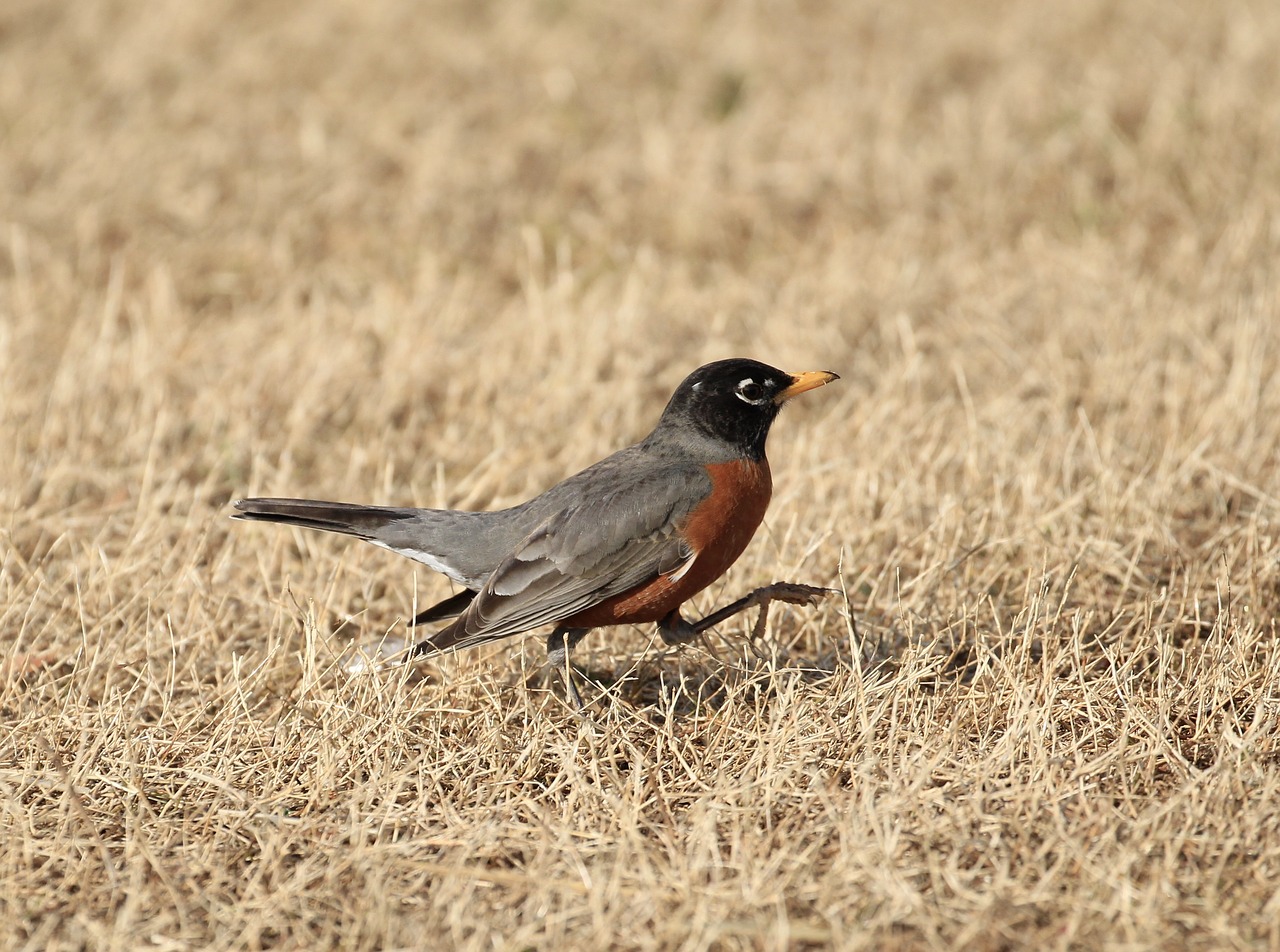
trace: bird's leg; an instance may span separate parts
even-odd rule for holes
[[[664,643],[669,646],[674,646],[686,643],[697,637],[699,633],[694,624],[683,618],[678,609],[673,611],[658,623],[658,631]]]
[[[579,712],[583,711],[586,706],[578,689],[574,670],[569,657],[574,646],[584,638],[591,629],[581,628],[557,627],[547,638],[547,662],[550,670],[559,673],[562,677],[566,695]]]
[[[716,611],[695,623],[681,622],[692,630],[690,637],[700,634],[732,616],[756,606],[761,608],[760,614],[753,629],[753,638],[759,638],[763,633],[769,605],[775,600],[792,604],[813,605],[821,598],[833,594],[835,590],[796,583],[778,582],[771,585],[760,588]]]

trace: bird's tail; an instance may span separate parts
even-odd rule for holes
[[[282,498],[250,498],[235,501],[233,505],[237,511],[232,518],[244,520],[278,523],[350,535],[376,542],[380,530],[409,517],[410,511],[395,508],[313,500]]]
[[[519,523],[506,527],[504,511],[495,513],[389,507],[289,498],[251,498],[234,501],[234,519],[284,524],[353,536],[414,560],[473,591],[493,569],[503,552],[509,550],[511,534],[525,530]],[[460,594],[422,612],[415,624],[456,616],[466,608],[470,596]]]

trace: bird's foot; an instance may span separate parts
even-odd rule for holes
[[[584,714],[587,706],[583,699],[577,683],[577,672],[570,660],[569,656],[572,649],[587,633],[590,629],[558,628],[549,635],[547,643],[547,669],[559,678],[563,686],[566,698],[574,707],[579,714]]]
[[[762,635],[766,623],[768,607],[774,601],[800,605],[815,605],[821,599],[836,593],[834,589],[787,582],[776,582],[771,585],[756,589],[745,596],[707,616],[691,626],[696,636],[732,616],[754,607],[759,607],[761,611],[753,630],[753,637],[758,638]]]

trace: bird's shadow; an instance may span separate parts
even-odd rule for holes
[[[735,652],[700,637],[695,643],[654,651],[642,651],[632,664],[613,669],[580,666],[576,668],[588,710],[599,709],[602,705],[622,704],[654,721],[694,718],[719,711],[732,704],[746,702],[756,707],[786,692],[814,690],[849,666],[830,650],[815,657],[789,653],[772,643],[738,642]],[[526,682],[531,687],[557,691],[559,681],[544,669]]]
[[[979,662],[989,654],[974,651],[971,638],[958,638],[953,624],[930,624],[916,618],[912,633],[903,632],[892,618],[868,618],[860,625],[849,612],[850,623],[837,632],[827,628],[816,646],[811,638],[800,638],[802,626],[788,622],[761,635],[748,631],[705,631],[686,643],[668,647],[655,634],[637,647],[630,662],[621,657],[613,664],[602,656],[592,665],[590,651],[581,651],[574,664],[586,707],[582,714],[600,713],[614,705],[655,723],[694,719],[740,704],[758,708],[783,696],[813,696],[832,690],[827,682],[848,672],[875,681],[894,676],[909,645],[930,642],[933,661],[926,676],[911,678],[919,690],[938,690],[951,683],[969,683],[984,666]],[[330,631],[330,637],[347,644],[338,649],[335,666],[351,678],[376,671],[393,673],[412,684],[431,684],[448,691],[451,680],[434,665],[405,661],[415,633],[396,624],[372,632],[354,618],[348,618]],[[533,639],[515,677],[497,678],[536,695],[554,694],[569,712],[574,709],[563,692],[562,675],[549,669]]]

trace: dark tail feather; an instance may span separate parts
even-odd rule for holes
[[[235,501],[233,505],[239,511],[232,517],[241,520],[279,523],[351,535],[366,539],[372,538],[378,530],[407,517],[413,511],[392,508],[313,500],[281,498],[249,498]]]
[[[458,646],[463,639],[463,634],[460,630],[460,622],[456,621],[425,639],[417,643],[411,648],[407,657],[411,659],[431,656]]]
[[[475,590],[465,589],[422,611],[409,623],[411,627],[458,616],[464,611],[477,594]]]
[[[476,633],[467,631],[468,620],[464,612],[461,617],[417,643],[408,651],[407,659],[425,657],[454,650],[474,647],[507,637],[507,634]],[[467,594],[465,591],[454,598]]]

